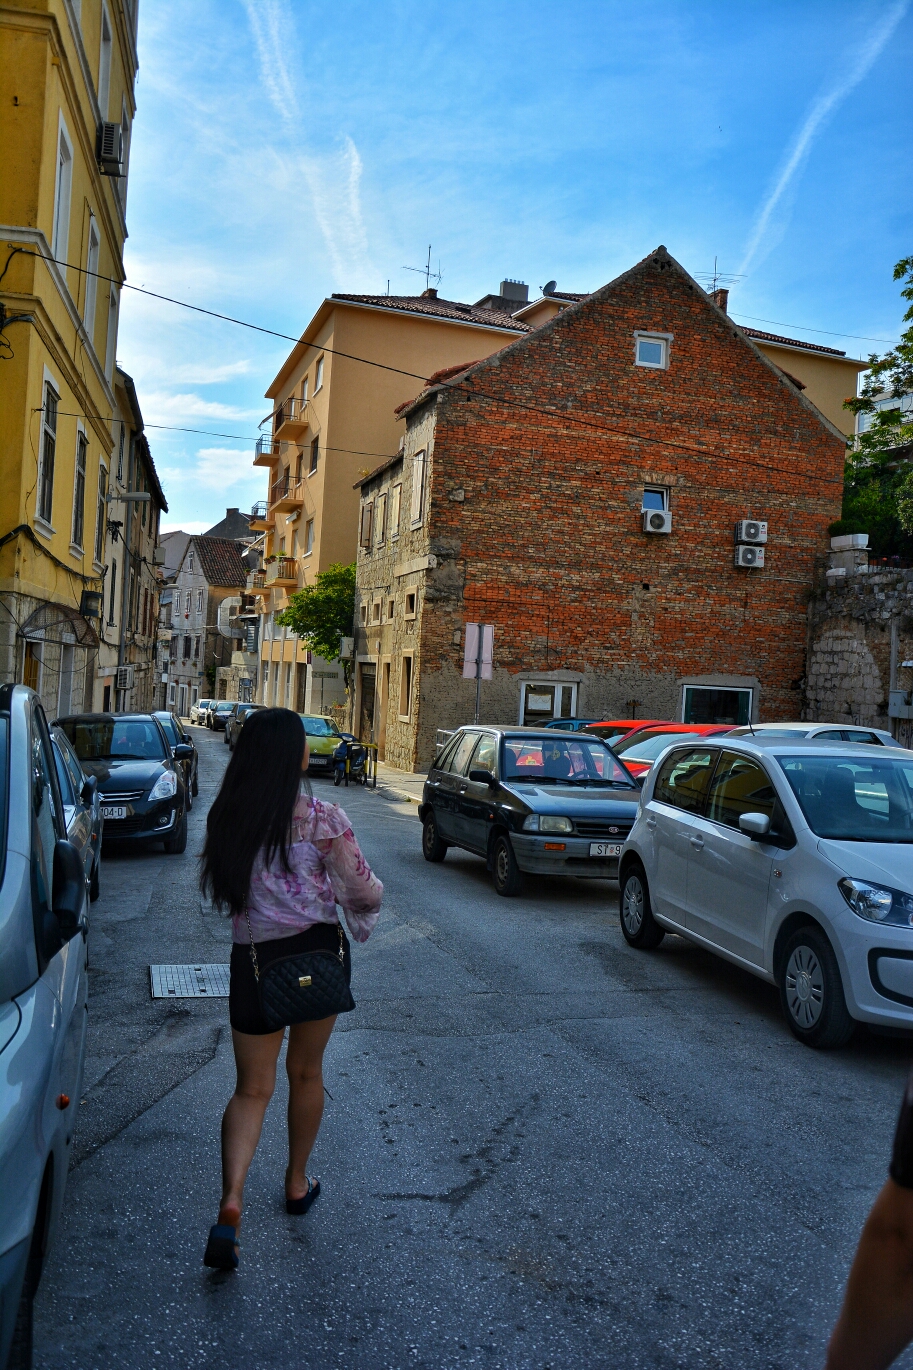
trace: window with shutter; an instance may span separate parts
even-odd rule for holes
[[[426,459],[426,452],[423,450],[416,453],[413,459],[412,486],[411,521],[414,524],[421,522],[424,514],[425,499]]]

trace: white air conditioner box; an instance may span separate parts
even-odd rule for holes
[[[670,534],[672,527],[672,516],[670,510],[644,509],[642,513],[642,520],[643,532],[651,534]]]
[[[738,522],[735,526],[735,543],[756,544],[766,544],[768,524],[761,521],[746,519]]]
[[[129,664],[117,667],[115,682],[115,688],[118,690],[131,690],[134,686],[134,664]]]
[[[736,567],[747,568],[763,567],[765,554],[763,547],[748,545],[736,546],[734,562]]]

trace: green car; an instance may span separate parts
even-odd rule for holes
[[[342,740],[341,735],[334,721],[330,718],[322,716],[299,714],[302,719],[310,750],[309,772],[324,773],[331,777],[333,771],[333,755]]]

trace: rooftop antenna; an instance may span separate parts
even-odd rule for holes
[[[721,272],[718,267],[718,258],[715,254],[713,273],[694,273],[697,279],[705,282],[708,293],[714,292],[721,286],[729,287],[744,277],[741,275]]]
[[[440,261],[438,264],[438,269],[436,273],[431,271],[431,244],[428,248],[426,265],[422,268],[416,268],[409,266],[403,266],[402,269],[426,276],[426,289],[430,288],[430,280],[433,278],[438,286],[442,278],[442,273],[440,269]]]

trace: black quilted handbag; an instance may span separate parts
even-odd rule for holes
[[[339,951],[318,950],[294,954],[274,960],[261,973],[248,915],[251,957],[263,1018],[270,1030],[278,1030],[292,1024],[322,1019],[354,1009],[355,1003],[350,990],[345,958],[345,945],[341,926],[339,926]]]

